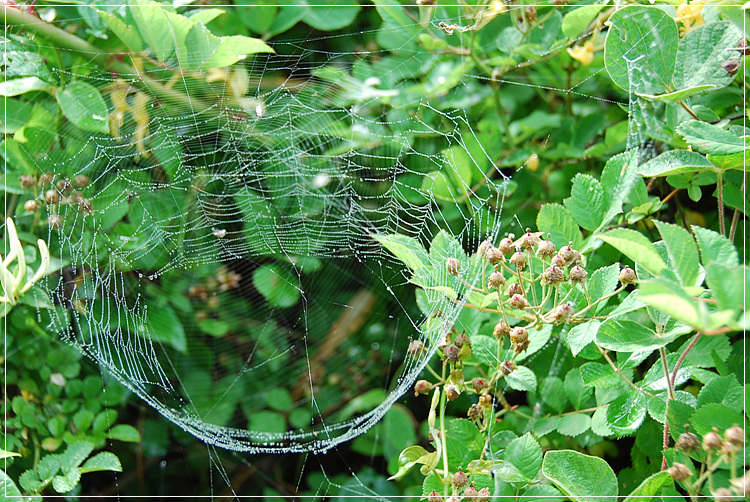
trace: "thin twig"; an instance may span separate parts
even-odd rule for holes
[[[695,346],[702,335],[699,331],[693,339],[680,356],[673,370],[671,378],[670,386],[673,388],[675,384],[677,373],[682,363],[694,346]]]
[[[615,364],[604,349],[600,345],[595,342],[594,344],[614,371],[627,383],[634,389],[639,392],[643,393],[651,397],[654,397],[654,395],[643,389],[637,386],[628,378],[627,378]]]

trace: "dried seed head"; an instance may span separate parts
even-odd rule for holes
[[[513,240],[515,236],[513,234],[509,234],[509,235],[501,240],[498,246],[499,251],[504,255],[508,255],[515,251],[515,248],[513,244]]]
[[[449,274],[456,276],[458,276],[459,272],[461,268],[461,264],[459,260],[455,258],[448,258],[446,261],[446,269]]]
[[[449,383],[444,388],[448,401],[452,401],[456,399],[460,396],[460,392],[459,388],[455,384]]]
[[[447,500],[446,502],[461,502],[462,500],[459,496],[455,495],[451,495]]]
[[[415,384],[414,390],[415,392],[415,396],[423,395],[427,394],[432,390],[433,386],[429,381],[425,380],[418,380]]]
[[[446,362],[454,363],[458,361],[459,358],[460,348],[453,344],[450,344],[443,349],[444,354],[444,358]]]
[[[45,199],[47,203],[51,204],[55,204],[59,203],[60,197],[60,196],[59,192],[55,189],[50,189],[45,192]]]
[[[55,214],[53,214],[48,217],[48,224],[51,229],[58,229],[62,227],[62,219],[59,215]]]
[[[491,264],[495,265],[501,262],[504,258],[503,254],[499,249],[495,247],[491,247],[486,253],[486,258]]]
[[[24,190],[34,187],[36,184],[36,178],[32,175],[20,175],[19,178],[21,185]]]
[[[517,247],[519,246],[527,250],[530,250],[538,246],[541,240],[541,232],[532,233],[528,227],[525,233],[514,243]]]
[[[551,241],[547,240],[541,240],[539,243],[537,253],[540,258],[546,259],[550,258],[554,255],[556,251],[556,247]]]
[[[509,285],[506,291],[506,296],[511,297],[514,295],[522,295],[524,292],[523,288],[521,284],[517,282],[516,282]]]
[[[479,394],[483,393],[485,391],[489,388],[489,384],[487,380],[481,377],[477,377],[471,380],[471,385],[474,390]]]
[[[418,340],[414,340],[410,342],[407,351],[408,355],[413,358],[418,358],[422,353],[424,349],[424,343]]]
[[[471,346],[471,342],[469,337],[463,332],[457,336],[453,343],[460,349],[464,346],[464,344]]]
[[[89,185],[89,180],[88,176],[84,175],[78,175],[73,178],[73,185],[78,188],[84,188]]]
[[[517,369],[517,364],[512,361],[505,361],[501,363],[500,368],[503,374],[507,376]]]
[[[637,280],[636,274],[634,270],[627,266],[623,268],[619,275],[619,280],[623,285],[636,284]]]
[[[493,247],[492,242],[486,240],[479,244],[477,251],[477,254],[479,258],[486,258],[487,252]]]
[[[467,412],[467,417],[471,420],[475,422],[481,421],[484,417],[485,411],[482,407],[476,404],[472,404],[469,408]]]
[[[463,500],[469,502],[477,502],[478,492],[473,486],[469,486],[471,487],[466,488],[463,493]]]
[[[561,304],[553,309],[545,316],[545,320],[555,323],[565,322],[567,320],[574,314],[574,310],[570,302]]]
[[[572,263],[576,258],[576,251],[572,247],[572,241],[566,246],[562,247],[558,252],[558,256],[562,257],[565,261],[566,264]]]
[[[490,290],[494,290],[498,289],[506,284],[507,282],[503,274],[498,271],[496,271],[489,275],[488,282],[488,287]]]
[[[78,204],[79,204],[79,209],[86,215],[90,216],[94,214],[94,210],[93,205],[90,200],[84,197],[82,197]]]
[[[56,186],[59,192],[65,196],[69,196],[72,191],[72,184],[67,178],[63,178],[57,181]]]
[[[427,501],[428,499],[428,502],[444,502],[444,500],[441,494],[434,490],[428,495]]]
[[[736,74],[740,66],[739,60],[735,59],[728,59],[721,64],[722,68],[730,75],[732,76]]]
[[[722,487],[717,489],[714,493],[714,500],[717,502],[732,502],[734,499],[734,495],[732,491],[727,488]]]
[[[561,256],[560,255],[556,255],[552,257],[551,262],[551,266],[555,266],[560,268],[564,268],[566,265],[565,259]]]
[[[558,284],[564,281],[564,273],[562,269],[557,266],[552,265],[545,270],[542,274],[542,285],[553,285]]]
[[[468,476],[459,468],[458,472],[455,473],[452,478],[452,484],[457,487],[462,487],[468,484]]]
[[[524,296],[520,294],[514,294],[509,300],[509,304],[515,309],[522,310],[530,305]]]
[[[667,471],[673,479],[679,481],[683,481],[689,478],[693,474],[687,466],[681,463],[674,462]]]
[[[24,210],[28,212],[34,212],[38,209],[38,204],[36,200],[34,199],[28,199],[24,204]]]
[[[734,425],[725,431],[724,436],[724,441],[733,447],[733,448],[738,449],[742,448],[745,440],[745,435],[743,429],[736,425]]]
[[[738,47],[734,50],[738,50],[741,55],[745,56],[750,55],[750,47],[748,47],[748,42],[746,38],[742,38],[744,39],[741,39],[737,46]]]
[[[488,394],[483,394],[479,396],[478,405],[483,408],[483,409],[488,410],[492,408],[492,396]]]
[[[584,268],[576,264],[570,271],[569,276],[569,281],[576,283],[584,282],[586,279],[588,274]]]
[[[700,445],[700,443],[696,435],[692,433],[687,432],[681,434],[678,439],[675,445],[676,449],[687,452],[691,452],[697,450]]]
[[[477,502],[489,502],[491,495],[489,488],[485,487],[479,490],[477,498],[476,497]]]
[[[522,327],[513,327],[510,332],[510,339],[512,344],[515,345],[526,342],[529,337],[527,329]]]
[[[537,12],[534,6],[533,5],[527,7],[524,12],[527,22],[532,23],[536,22],[537,18]]]
[[[500,340],[504,336],[510,334],[510,328],[505,322],[501,321],[495,325],[493,331],[493,335],[496,339]]]
[[[44,186],[52,183],[54,177],[53,173],[49,172],[46,172],[40,176],[39,180],[39,184],[40,186]]]
[[[712,432],[707,432],[703,437],[702,442],[702,446],[705,451],[714,451],[720,449],[723,445],[723,441],[721,437],[718,433]]]
[[[527,259],[525,254],[520,251],[515,252],[510,259],[510,262],[515,266],[517,270],[523,270],[526,266]]]

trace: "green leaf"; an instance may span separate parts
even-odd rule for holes
[[[330,31],[344,28],[353,22],[360,10],[360,6],[349,2],[344,2],[337,0],[315,0],[309,7],[307,13],[301,20],[312,27],[322,31]]]
[[[698,396],[698,406],[699,408],[712,403],[725,405],[737,411],[742,411],[743,407],[744,392],[734,375],[730,375],[723,377],[719,377],[707,383],[701,390]]]
[[[706,283],[711,290],[716,301],[719,309],[742,309],[744,304],[744,292],[748,290],[748,284],[747,282],[749,278],[747,266],[739,267],[730,267],[715,261],[710,263],[705,267],[706,279]]]
[[[411,468],[429,455],[429,452],[424,448],[418,445],[414,445],[406,448],[400,453],[398,460],[398,471],[387,480],[394,480],[400,478],[406,474]]]
[[[617,480],[614,473],[605,460],[570,450],[555,450],[546,452],[542,468],[544,476],[557,486],[561,492],[575,502],[616,502],[618,490]]]
[[[81,471],[76,467],[74,467],[60,475],[54,477],[52,481],[52,485],[55,491],[59,493],[66,493],[72,491],[79,483],[81,475]]]
[[[607,423],[606,414],[607,407],[603,407],[596,410],[592,416],[591,428],[592,432],[602,437],[613,436],[614,432],[610,429]]]
[[[719,88],[729,85],[735,79],[720,65],[733,53],[728,53],[726,49],[736,47],[737,41],[742,38],[738,30],[730,22],[715,22],[700,26],[688,32],[681,40],[677,51],[673,81],[674,86],[678,89],[686,89],[692,87],[708,85]]]
[[[607,409],[607,423],[610,429],[618,436],[630,435],[636,431],[643,421],[647,412],[647,401],[645,395],[637,391],[622,395],[612,401]]]
[[[88,441],[82,440],[69,445],[64,453],[60,456],[60,467],[63,472],[73,468],[77,468],[83,461],[94,449],[94,445]]]
[[[672,477],[667,471],[660,471],[648,477],[626,497],[625,502],[650,502],[655,494],[665,485],[673,485]]]
[[[414,273],[430,268],[430,262],[426,251],[424,247],[417,239],[399,234],[390,234],[388,235],[375,235],[374,238],[389,251],[406,265]]]
[[[695,300],[681,287],[675,282],[669,280],[653,279],[648,279],[639,282],[640,293],[639,297],[643,302],[672,317],[696,329],[702,329],[706,314],[705,306]]]
[[[117,456],[110,452],[101,452],[90,458],[81,466],[80,471],[81,473],[85,473],[99,471],[105,471],[122,472],[122,466]]]
[[[684,286],[694,286],[699,275],[700,269],[698,250],[694,239],[689,232],[685,229],[676,225],[658,221],[654,221],[665,244],[666,248],[671,264]]]
[[[593,389],[589,386],[586,385],[581,374],[580,368],[573,368],[567,373],[564,383],[565,392],[567,395],[569,400],[576,410],[582,409],[593,395]]]
[[[695,236],[701,255],[701,262],[706,267],[710,262],[715,261],[730,267],[737,267],[740,263],[736,249],[728,239],[717,232],[698,226],[692,226],[691,228]]]
[[[649,415],[655,420],[663,424],[666,422],[667,401],[669,398],[668,392],[663,392],[653,397],[649,397],[647,406]],[[679,402],[694,408],[698,402],[695,396],[684,391],[677,390],[675,393],[675,400],[670,400],[670,405],[675,402]],[[668,387],[665,384],[663,388]]]
[[[663,94],[638,94],[638,96],[649,99],[670,103],[678,103],[691,96],[716,88],[716,85],[701,85]]]
[[[0,100],[0,132],[7,134],[12,134],[26,125],[28,120],[32,113],[33,108],[29,103],[15,99],[9,98]]]
[[[563,382],[558,377],[549,377],[544,379],[540,388],[539,396],[541,400],[553,410],[558,413],[560,413],[567,407],[567,399],[565,395]]]
[[[0,469],[0,492],[6,497],[10,499],[16,499],[21,500],[22,496],[20,491],[16,485],[13,481],[4,471]]]
[[[571,39],[579,36],[592,22],[604,7],[604,5],[589,5],[573,9],[563,16],[562,25],[562,31],[565,36]]]
[[[109,130],[108,114],[108,107],[98,90],[91,85],[80,81],[70,83],[62,92],[57,93],[57,101],[63,113],[73,124],[86,131],[108,134]]]
[[[666,176],[684,173],[689,173],[709,171],[715,172],[717,169],[705,156],[697,152],[686,150],[673,150],[662,153],[658,156],[639,166],[637,172],[644,177]]]
[[[659,336],[653,331],[642,324],[637,322],[627,320],[609,319],[600,326],[596,336],[597,343],[601,346],[607,349],[619,352],[633,352],[663,347],[673,340],[670,338]]]
[[[592,320],[584,323],[578,324],[569,330],[567,334],[567,342],[573,355],[576,356],[588,345],[595,339],[596,334],[602,321],[596,320]]]
[[[110,439],[126,442],[136,443],[141,441],[141,436],[138,430],[133,426],[126,424],[118,424],[111,428],[107,433],[107,437]]]
[[[610,26],[605,43],[605,66],[611,78],[616,85],[627,91],[643,94],[659,94],[669,89],[674,71],[679,39],[678,29],[675,20],[662,10],[643,6],[628,6],[615,12],[609,19]]]
[[[732,169],[748,171],[748,167],[750,164],[746,160],[746,155],[744,151],[728,155],[707,155],[707,158],[713,165],[722,170],[727,170]]]
[[[154,307],[148,310],[147,319],[147,323],[145,329],[141,334],[148,337],[155,342],[167,343],[177,350],[184,353],[187,351],[187,340],[182,323],[177,316],[172,307],[167,304],[158,308]]]
[[[599,236],[599,237],[648,271],[654,275],[658,275],[660,271],[666,268],[666,265],[652,243],[642,234],[634,230],[623,228],[617,228]]]
[[[176,46],[184,44],[184,37],[175,41],[175,34],[181,30],[173,25],[161,5],[147,0],[139,0],[138,4],[129,5],[128,10],[142,39],[147,47],[151,49],[158,60],[163,61],[171,57],[175,50]],[[174,16],[174,21],[178,22],[181,17],[189,27],[192,23],[182,16]],[[134,36],[130,36],[128,41],[123,41],[137,44],[137,40]],[[114,32],[119,35],[123,30]]]
[[[578,225],[569,211],[563,206],[559,204],[545,204],[540,210],[537,216],[536,222],[538,230],[551,235],[550,239],[558,248],[567,245],[570,241],[575,249],[580,249],[583,242],[583,237]]]
[[[621,377],[607,364],[592,362],[583,364],[580,368],[583,380],[586,385],[596,388],[607,388],[619,385],[622,381]],[[627,376],[632,376],[632,370],[626,369],[622,372]]]
[[[524,366],[518,366],[518,368],[504,378],[512,389],[523,391],[535,391],[537,387],[536,375],[528,368]]]
[[[538,443],[530,433],[528,433],[510,442],[505,451],[505,461],[514,465],[522,475],[529,479],[534,479],[542,465],[542,452]]]
[[[552,486],[543,484],[529,486],[526,491],[522,493],[519,499],[519,502],[562,502],[563,498],[559,491]]]
[[[272,53],[273,49],[262,41],[258,39],[239,35],[222,37],[214,36],[202,23],[197,23],[190,29],[185,39],[185,46],[190,48],[187,54],[187,60],[182,62],[187,69],[199,69],[218,68],[228,66],[246,58],[250,55],[258,53]]]
[[[613,293],[618,286],[620,269],[619,263],[597,269],[590,277],[588,283],[588,291],[589,295],[593,301]]]
[[[36,77],[32,76],[23,78],[7,80],[1,83],[0,84],[0,96],[5,96],[10,97],[19,95],[34,91],[39,91],[52,92],[53,88],[51,85]]]
[[[688,120],[678,126],[677,132],[682,135],[685,141],[699,151],[706,154],[721,155],[728,155],[738,153],[745,151],[748,147],[746,140],[729,131],[718,126],[701,121],[695,120]]]
[[[0,459],[2,459],[10,457],[21,456],[20,453],[13,452],[0,449]]]
[[[270,304],[277,307],[286,308],[293,306],[299,301],[301,295],[296,283],[292,283],[291,280],[294,276],[291,271],[283,269],[280,265],[263,265],[256,270],[253,274],[253,283],[258,290],[266,299]]]
[[[685,426],[690,424],[691,418],[695,411],[690,405],[676,400],[671,400],[667,412],[667,422],[669,426],[672,437],[677,438],[681,433],[685,431]]]
[[[395,0],[375,0],[373,1],[379,14],[384,22],[390,22],[392,25],[399,26],[406,31],[412,36],[416,36],[422,29],[406,12],[401,4]]]
[[[107,24],[112,31],[127,47],[130,51],[135,53],[144,50],[144,45],[143,40],[138,31],[136,26],[128,24],[111,14],[103,10],[96,10],[102,20]]]
[[[572,437],[575,437],[585,432],[591,428],[592,422],[590,415],[579,413],[577,414],[567,415],[560,418],[557,423],[557,431],[561,434]]]
[[[702,436],[712,431],[714,426],[721,430],[725,430],[737,424],[741,428],[745,429],[746,422],[743,413],[727,405],[716,403],[711,403],[702,406],[693,414],[690,422],[695,429],[696,433]]]
[[[600,182],[592,176],[578,172],[572,181],[571,196],[564,200],[564,204],[579,225],[585,229],[592,231],[596,230],[599,226],[604,212],[604,195],[602,186]]]

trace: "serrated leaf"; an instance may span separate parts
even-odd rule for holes
[[[537,387],[536,375],[528,368],[524,366],[518,366],[518,368],[504,378],[510,387],[516,390],[525,391],[535,391]]]
[[[122,472],[122,466],[117,456],[110,452],[101,452],[90,458],[80,467],[80,472],[85,473],[99,471],[105,471]]]
[[[620,376],[614,372],[612,368],[606,364],[593,362],[589,362],[580,367],[583,380],[586,385],[596,388],[604,388],[613,387],[619,385],[622,380]],[[629,377],[632,376],[632,369],[622,369],[622,373]]]
[[[616,502],[617,498],[618,488],[616,476],[605,460],[570,450],[547,451],[543,461],[543,474],[559,488],[561,492],[575,502]]]
[[[398,234],[391,234],[387,235],[375,235],[374,238],[376,240],[401,261],[414,273],[428,268],[430,264],[427,252],[424,247],[417,239]]]
[[[614,433],[619,436],[629,435],[635,432],[644,420],[647,412],[647,403],[646,396],[639,392],[633,392],[620,396],[610,403],[607,409],[607,424]]]
[[[22,496],[21,492],[13,481],[4,471],[0,469],[0,492],[6,497],[10,499],[16,499],[21,500]]]
[[[589,386],[586,385],[581,374],[580,368],[573,368],[567,373],[564,383],[564,388],[569,400],[576,410],[582,409],[593,395],[593,389]]]
[[[698,27],[688,32],[680,41],[676,57],[673,81],[674,87],[678,89],[685,89],[698,86],[710,85],[716,88],[726,87],[735,78],[720,65],[729,57],[726,49],[736,47],[737,41],[742,38],[738,30],[730,22],[713,22]]]
[[[695,149],[705,154],[720,155],[729,155],[739,153],[748,149],[748,145],[745,139],[741,138],[729,131],[718,126],[701,121],[695,120],[688,120],[678,126],[677,132],[682,135],[685,141]]]
[[[648,477],[635,489],[625,498],[625,502],[650,502],[655,494],[665,485],[673,485],[673,479],[669,473],[665,471],[660,471]]]
[[[614,433],[609,427],[607,423],[606,412],[607,407],[603,407],[596,410],[592,416],[591,429],[594,433],[600,436],[605,437],[614,435]]]
[[[744,294],[748,289],[749,271],[746,266],[738,267],[731,267],[715,261],[706,265],[705,272],[706,284],[711,290],[714,298],[717,302],[717,306],[719,310],[730,309],[738,310],[744,308],[745,302]]]
[[[569,211],[563,206],[559,204],[544,204],[537,215],[536,223],[539,231],[550,234],[550,239],[558,248],[567,245],[570,241],[575,249],[580,249],[583,241],[583,237],[578,225]]]
[[[559,418],[557,425],[557,431],[561,434],[572,437],[575,437],[585,432],[591,428],[592,421],[590,416],[582,413],[567,415]]]
[[[691,418],[695,411],[690,405],[676,400],[672,400],[667,410],[667,423],[669,424],[670,432],[673,438],[677,438],[681,433],[685,431],[685,425],[689,425]]]
[[[667,176],[685,173],[689,173],[709,171],[713,172],[717,171],[716,167],[703,155],[697,152],[686,150],[672,150],[663,153],[643,164],[639,166],[637,173],[645,177],[654,177]]]
[[[701,227],[695,225],[690,227],[694,234],[700,250],[702,264],[705,266],[712,261],[718,262],[726,266],[735,267],[739,265],[739,259],[736,249],[728,239],[717,232]]]
[[[542,382],[539,393],[540,399],[557,413],[561,413],[567,407],[567,401],[564,390],[564,385],[561,379],[557,377],[547,377]]]
[[[599,236],[599,237],[648,271],[654,275],[658,275],[660,271],[666,268],[666,265],[656,249],[650,241],[642,234],[634,230],[623,228],[617,228]]]
[[[52,92],[53,88],[51,85],[37,77],[33,76],[16,79],[11,79],[0,83],[0,96],[10,97],[19,95],[34,91],[39,91]]]
[[[721,430],[725,430],[735,425],[745,429],[746,422],[743,414],[732,407],[723,404],[715,403],[711,403],[699,407],[691,417],[690,423],[694,428],[696,433],[702,436],[712,431],[714,426]]]
[[[693,300],[691,296],[681,287],[671,281],[656,279],[650,279],[639,282],[641,300],[661,312],[698,330],[702,329],[706,310],[705,306]]]
[[[710,368],[716,366],[712,355],[712,351],[715,351],[722,361],[726,361],[731,353],[731,345],[728,338],[724,335],[709,336],[702,337],[698,341],[688,353],[685,361],[693,366],[701,368]],[[686,349],[691,340],[687,340],[676,352],[683,353]]]
[[[83,461],[94,449],[94,444],[87,441],[83,440],[70,444],[60,458],[60,467],[65,473],[65,471],[74,467],[78,467]]]
[[[57,101],[63,113],[73,124],[86,131],[108,134],[109,130],[109,110],[103,98],[98,90],[90,84],[79,81],[75,81],[66,86],[64,90],[57,93]]]
[[[62,475],[55,476],[52,481],[52,485],[55,491],[59,493],[67,493],[74,489],[78,484],[80,480],[81,474],[80,470],[76,467],[69,470]]]
[[[587,174],[579,173],[572,179],[571,197],[567,198],[563,201],[565,206],[578,224],[583,228],[592,231],[596,230],[599,226],[604,212],[604,195],[601,183],[597,179]]]
[[[637,174],[638,162],[637,149],[633,149],[614,156],[608,160],[602,172],[601,181],[604,197],[604,215],[601,222],[599,230],[609,223],[616,215],[622,212],[622,205],[629,195],[639,178]]]
[[[609,266],[599,268],[589,277],[587,289],[592,301],[596,301],[598,299],[610,294],[617,288],[619,281],[620,266],[618,262]]]
[[[670,88],[674,71],[679,39],[678,29],[674,19],[662,10],[643,6],[628,6],[615,12],[609,19],[610,26],[605,43],[605,67],[614,83],[626,91],[642,94],[660,94]]]
[[[568,345],[573,355],[576,356],[589,344],[594,341],[597,332],[602,322],[598,320],[593,320],[580,324],[576,325],[568,331],[567,336]]]
[[[698,250],[694,239],[689,232],[685,229],[676,225],[658,221],[654,221],[664,242],[669,258],[674,269],[684,286],[694,286],[699,275],[700,269]]]
[[[197,23],[188,31],[185,41],[185,46],[190,48],[187,54],[187,60],[182,63],[189,69],[201,69],[218,68],[228,66],[246,58],[250,55],[258,53],[274,53],[273,49],[262,41],[258,39],[240,35],[219,37],[213,34],[201,23]]]
[[[743,407],[744,391],[733,374],[728,376],[716,378],[705,385],[701,390],[698,396],[698,408],[708,404],[721,404],[729,407],[737,411],[742,411]]]
[[[658,336],[655,332],[643,325],[633,321],[614,319],[609,319],[600,326],[596,336],[597,343],[604,348],[620,352],[634,352],[638,351],[658,348],[666,345],[673,340],[666,337]]]
[[[418,464],[421,459],[430,454],[426,449],[418,445],[414,445],[406,448],[399,454],[398,463],[398,471],[392,476],[387,479],[390,480],[394,480],[404,476],[414,465]]]
[[[511,442],[507,447],[505,451],[505,461],[513,464],[527,479],[534,479],[542,466],[542,452],[538,443],[529,432]]]
[[[666,402],[669,398],[668,392],[663,392],[660,394],[649,398],[647,406],[649,415],[655,420],[662,424],[665,423],[666,417],[667,406]],[[670,400],[670,403],[679,402],[688,406],[694,409],[697,404],[697,399],[693,395],[683,391],[677,390],[675,393],[675,400]]]

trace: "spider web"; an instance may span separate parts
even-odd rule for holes
[[[336,36],[270,43],[277,54],[249,58],[222,76],[212,87],[216,104],[192,106],[178,113],[136,87],[141,74],[91,74],[82,79],[105,92],[119,84],[131,106],[136,98],[147,100],[147,120],[126,113],[117,139],[109,136],[82,137],[71,127],[67,136],[69,159],[39,158],[38,173],[63,171],[67,162],[81,167],[69,176],[87,175],[91,182],[86,192],[94,209],[89,215],[71,203],[57,208],[64,225],[48,235],[64,267],[41,286],[55,304],[51,327],[177,427],[206,442],[213,466],[230,489],[232,484],[215,447],[241,453],[324,453],[372,428],[413,385],[448,330],[459,320],[461,305],[440,294],[428,295],[429,309],[440,313],[442,322],[425,325],[426,317],[415,303],[409,271],[375,239],[396,232],[426,244],[444,229],[471,253],[482,240],[500,235],[502,210],[509,179],[495,165],[499,152],[486,146],[465,110],[489,96],[489,88],[476,85],[487,78],[447,66],[435,56],[412,50],[413,39],[392,50],[402,56],[396,65],[376,66],[386,50],[334,51],[326,48]],[[190,96],[207,91],[185,77],[174,86]],[[419,359],[405,356],[412,340],[420,340],[427,348]],[[444,19],[458,28],[454,37],[463,37],[464,19]],[[427,84],[421,85],[412,74],[427,67]],[[467,282],[478,282],[481,270],[467,270]],[[375,496],[362,482],[352,493]],[[246,91],[232,96],[232,80]],[[537,82],[520,85],[543,90]],[[459,173],[470,170],[470,184]],[[441,88],[452,77],[459,83]],[[432,265],[444,266],[431,255]]]

